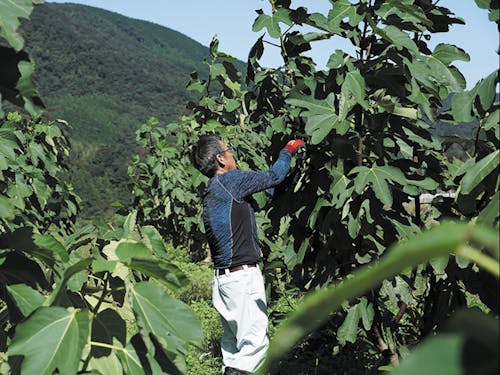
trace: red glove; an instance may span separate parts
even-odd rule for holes
[[[305,144],[302,140],[298,139],[297,139],[289,141],[285,146],[284,149],[290,152],[291,155],[295,155],[295,154],[300,147],[304,147],[305,145]]]

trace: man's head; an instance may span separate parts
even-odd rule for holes
[[[236,169],[236,163],[232,154],[232,150],[226,146],[224,142],[221,141],[218,135],[212,134],[201,136],[197,143],[193,148],[192,153],[192,160],[195,167],[206,176],[211,178],[215,175],[224,173]]]

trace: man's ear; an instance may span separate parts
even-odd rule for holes
[[[224,162],[224,158],[223,154],[217,154],[216,156],[216,160],[218,164],[221,168],[224,168],[225,166]]]

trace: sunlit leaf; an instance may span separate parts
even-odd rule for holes
[[[418,48],[413,40],[409,36],[406,32],[402,31],[395,26],[390,25],[382,29],[381,33],[384,38],[391,42],[391,44],[400,49],[405,48],[414,53],[418,53]]]
[[[360,314],[358,310],[358,304],[357,304],[349,308],[347,315],[344,321],[337,331],[337,337],[340,343],[344,346],[346,342],[354,343],[356,340],[359,320],[360,318]]]
[[[50,251],[57,255],[61,261],[65,262],[69,262],[69,256],[67,250],[61,242],[51,235],[46,235],[34,234],[33,236],[34,242],[37,246]]]
[[[177,291],[188,284],[188,280],[182,271],[177,266],[158,259],[148,259],[132,258],[126,265],[131,269],[135,270],[155,279],[162,284],[173,291]]]
[[[498,167],[500,160],[499,161],[500,150],[495,150],[497,151],[493,152],[479,161],[469,169],[462,179],[460,183],[460,192],[463,194],[468,194],[478,185],[483,181],[483,179],[496,169]]]
[[[21,367],[21,373],[31,374],[50,375],[57,369],[63,374],[76,374],[83,348],[87,341],[89,330],[88,312],[84,310],[73,309],[67,310],[61,307],[47,307],[39,309],[27,320],[16,327],[16,332],[8,350],[8,356],[24,356]]]
[[[188,343],[201,344],[201,333],[200,324],[196,317],[189,307],[182,302],[169,296],[161,287],[147,282],[141,282],[130,286],[130,291],[131,304],[137,319],[137,321],[144,335],[154,335],[171,361],[174,362],[180,359],[187,353]]]
[[[105,357],[92,357],[89,362],[89,370],[95,370],[99,372],[99,374],[123,374],[123,369],[121,363],[116,354],[113,352]]]
[[[494,100],[495,100],[496,92],[495,88],[497,84],[498,76],[498,71],[495,71],[488,76],[482,80],[477,84],[477,93],[479,96],[481,105],[484,110],[488,110],[491,106]]]
[[[25,284],[16,284],[14,285],[8,285],[7,289],[10,295],[14,300],[21,313],[26,317],[43,304],[45,297],[41,293]]]
[[[11,46],[15,48],[16,51],[20,51],[23,48],[24,40],[22,36],[19,32],[20,20],[21,18],[28,19],[33,9],[33,4],[40,3],[40,1],[24,0],[18,0],[14,1],[10,0],[0,0],[0,36],[6,39]]]
[[[488,204],[480,213],[477,218],[477,222],[492,226],[493,226],[496,221],[500,215],[500,191],[497,191]]]

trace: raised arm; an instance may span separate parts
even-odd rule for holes
[[[237,171],[228,172],[228,176],[222,176],[223,183],[236,200],[242,200],[247,196],[280,184],[285,178],[290,168],[291,157],[295,154],[300,147],[304,145],[304,142],[300,140],[294,140],[287,143],[284,148],[280,151],[279,157],[270,169],[262,171]]]

